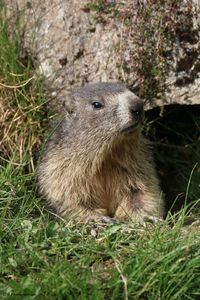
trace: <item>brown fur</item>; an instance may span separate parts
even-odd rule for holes
[[[119,83],[99,83],[89,85],[71,94],[71,103],[73,110],[72,116],[67,116],[59,128],[48,142],[39,170],[39,179],[40,191],[54,208],[58,215],[70,217],[78,221],[87,221],[91,219],[100,220],[111,220],[110,218],[121,220],[131,219],[141,221],[147,217],[163,218],[163,202],[150,150],[147,142],[142,135],[140,126],[142,119],[142,101]],[[103,107],[97,110],[93,107],[94,100],[103,103]],[[136,127],[127,131],[128,126]]]

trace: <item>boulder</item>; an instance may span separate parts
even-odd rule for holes
[[[199,10],[200,4],[197,0],[159,1],[155,0],[143,1],[98,1],[85,1],[45,0],[41,1],[37,0],[5,0],[7,17],[9,21],[11,34],[20,33],[20,54],[22,59],[31,54],[37,74],[43,74],[48,94],[60,104],[66,101],[69,91],[88,82],[101,81],[122,81],[145,100],[145,105],[147,110],[157,106],[161,107],[172,104],[200,104],[200,45],[199,26],[200,14]]]

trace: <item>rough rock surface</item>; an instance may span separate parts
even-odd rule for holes
[[[42,2],[38,0],[26,1],[28,0],[5,0],[7,7],[7,14],[11,24],[19,23],[22,32],[21,39],[21,55],[26,57],[27,53],[32,53],[37,71],[43,74],[47,84],[47,89],[52,97],[59,100],[59,102],[66,101],[68,92],[73,88],[82,85],[87,82],[97,81],[124,80],[129,87],[133,87],[137,78],[134,70],[127,71],[121,67],[121,61],[131,59],[128,52],[128,48],[124,51],[123,46],[124,24],[119,20],[111,20],[107,23],[100,22],[95,19],[94,15],[85,8],[88,1],[72,0],[74,1],[56,0],[43,0]],[[173,45],[170,68],[165,81],[166,87],[161,98],[158,94],[158,96],[146,103],[146,109],[171,104],[200,104],[200,44],[199,23],[200,13],[197,11],[200,6],[199,1],[191,1],[191,11],[195,8],[197,12],[187,26],[182,25],[182,31],[176,32],[176,41]],[[146,1],[131,1],[135,5],[136,10],[138,5],[146,5]],[[129,5],[130,1],[120,1],[124,2],[124,6]]]

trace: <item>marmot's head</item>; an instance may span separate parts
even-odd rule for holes
[[[143,101],[120,83],[106,83],[101,83],[90,84],[77,90],[70,95],[74,106],[74,124],[78,131],[90,132],[94,133],[94,129],[97,134],[106,136],[107,137],[111,137],[114,135],[127,135],[135,132],[140,126],[143,116]]]

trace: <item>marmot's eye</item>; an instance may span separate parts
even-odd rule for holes
[[[98,109],[99,109],[103,108],[103,104],[97,101],[93,102],[92,103],[93,108]]]

